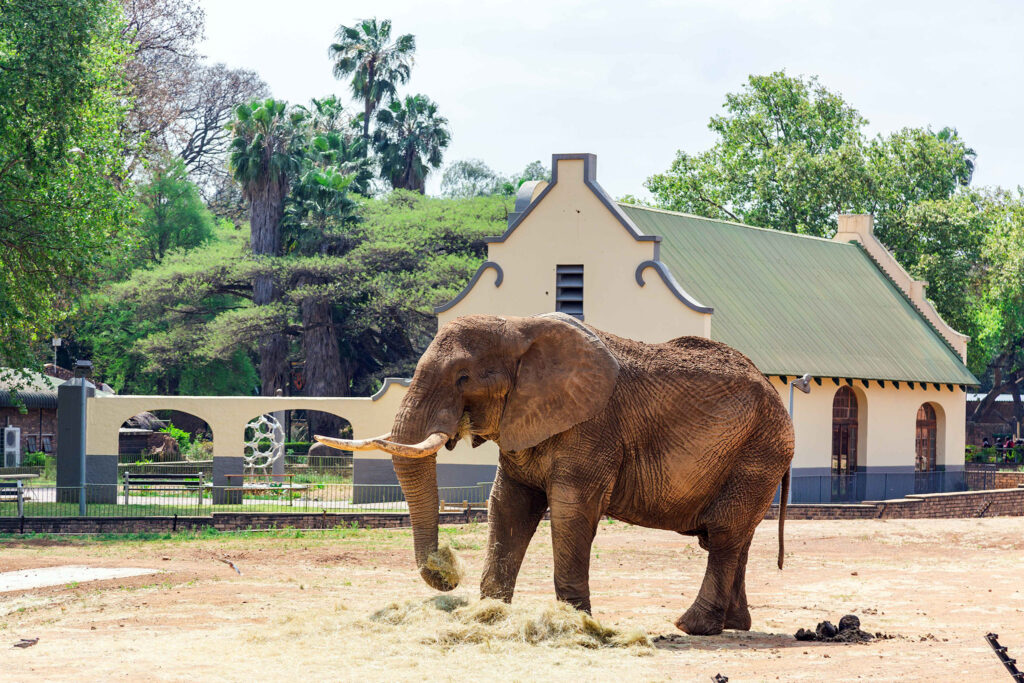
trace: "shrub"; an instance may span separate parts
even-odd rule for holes
[[[160,430],[160,432],[169,434],[171,436],[178,442],[180,452],[184,454],[189,450],[191,439],[191,435],[187,432],[176,427],[171,423],[169,421],[167,426]]]
[[[46,467],[46,455],[42,452],[31,452],[29,453],[25,453],[22,458],[21,465],[27,467]]]

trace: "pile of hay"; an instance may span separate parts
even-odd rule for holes
[[[587,648],[632,647],[638,650],[649,650],[652,646],[648,635],[639,629],[622,631],[604,626],[591,616],[564,603],[551,600],[539,606],[510,605],[497,600],[487,599],[471,602],[466,597],[444,594],[426,600],[391,603],[369,617],[373,623],[404,627],[416,631],[420,642],[448,648],[462,644],[505,642],[564,648],[582,647]]]

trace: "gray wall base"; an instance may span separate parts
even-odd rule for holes
[[[242,504],[242,490],[230,491],[226,488],[241,488],[243,484],[243,478],[239,476],[227,477],[227,475],[244,475],[244,457],[225,457],[213,457],[213,505],[237,504]]]

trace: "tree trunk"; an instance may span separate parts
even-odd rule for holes
[[[259,257],[274,257],[280,254],[281,225],[287,188],[280,179],[273,179],[260,187],[250,198],[250,248],[259,261],[268,261]],[[274,396],[278,390],[287,391],[288,383],[288,341],[283,331],[268,331],[259,342],[261,394],[265,396]],[[270,304],[280,299],[280,291],[270,273],[255,275],[253,282],[253,303],[258,306]]]
[[[306,395],[318,397],[347,396],[348,392],[348,378],[342,366],[330,302],[309,298],[302,301],[301,308],[303,328],[302,343],[305,362]],[[309,425],[310,433],[336,437],[340,434],[341,418],[324,413],[310,412]]]

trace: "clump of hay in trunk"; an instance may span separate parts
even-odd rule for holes
[[[603,625],[591,616],[564,603],[551,600],[538,606],[511,605],[489,598],[474,602],[458,596],[444,596],[448,600],[439,600],[442,596],[424,600],[392,603],[369,617],[374,622],[413,628],[418,632],[420,642],[451,648],[459,645],[502,641],[560,648],[634,648],[639,654],[650,650],[651,642],[646,633],[638,629],[621,630]]]
[[[464,567],[460,559],[455,554],[451,547],[446,545],[440,547],[428,556],[425,566],[429,569],[438,573],[450,586],[454,587],[459,586],[464,575]]]

